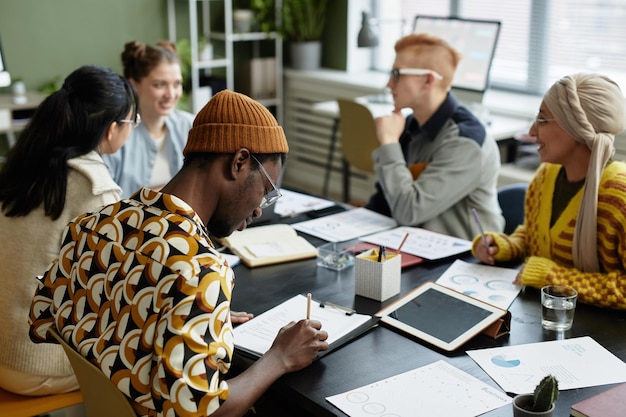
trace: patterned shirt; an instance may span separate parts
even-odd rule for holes
[[[30,311],[31,337],[35,342],[52,341],[47,335],[48,327],[55,326],[68,343],[105,373],[128,398],[139,416],[206,416],[215,411],[228,396],[229,388],[223,376],[229,369],[234,349],[230,316],[230,303],[234,280],[233,271],[222,256],[214,248],[199,217],[185,202],[176,197],[143,188],[130,198],[77,217],[65,229],[60,254],[40,280]]]

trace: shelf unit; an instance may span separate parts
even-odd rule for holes
[[[269,34],[259,32],[233,33],[233,17],[232,0],[186,0],[188,4],[187,18],[189,27],[189,36],[191,52],[191,66],[190,71],[192,112],[196,113],[209,98],[201,88],[201,72],[210,73],[217,69],[224,73],[225,85],[227,89],[245,93],[272,110],[280,124],[283,117],[283,55],[282,38],[273,32]],[[241,81],[245,76],[237,76],[242,70],[241,60],[246,61],[261,57],[261,47],[270,49],[273,54],[265,58],[273,58],[272,68],[265,67],[271,78],[261,82],[268,82],[273,86],[271,94],[256,96],[243,86]],[[176,3],[184,0],[168,0],[168,28],[170,42],[176,42],[178,34],[176,24]],[[216,16],[224,26],[215,25],[216,21],[212,19],[212,5],[223,4],[223,15]],[[219,51],[221,55],[213,55],[209,58],[203,56],[201,51],[207,43],[211,45],[211,51]],[[276,0],[276,8],[280,11],[281,1]],[[252,48],[243,48],[244,43],[250,43]],[[247,76],[252,77],[252,69]],[[217,30],[213,26],[219,26]]]

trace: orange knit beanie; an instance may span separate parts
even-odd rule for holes
[[[288,153],[288,145],[283,129],[278,124],[275,118],[266,107],[245,95],[227,90],[223,90],[213,96],[197,115],[189,132],[187,143],[182,154],[197,153],[233,153],[242,148],[246,148],[252,153],[268,154],[273,153]]]

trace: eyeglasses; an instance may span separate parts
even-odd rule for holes
[[[549,119],[541,117],[537,114],[534,119],[532,123],[538,126],[543,125],[549,122],[556,121],[556,119]]]
[[[390,71],[390,78],[396,83],[399,79],[400,75],[419,75],[417,76],[432,74],[437,80],[441,80],[444,78],[440,74],[432,70],[427,69],[405,68],[395,68]]]
[[[276,202],[282,195],[280,191],[272,180],[269,174],[262,164],[258,160],[255,156],[251,154],[251,158],[254,159],[259,166],[260,169],[267,179],[272,186],[272,190],[265,193],[258,208],[264,209],[270,206]]]
[[[127,123],[131,124],[133,128],[136,128],[141,122],[141,118],[139,113],[136,113],[135,118],[134,120],[128,120],[126,119],[122,120],[118,120],[117,123]]]

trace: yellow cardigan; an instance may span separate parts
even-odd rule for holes
[[[579,291],[579,302],[617,309],[626,309],[626,164],[622,162],[613,162],[604,169],[598,193],[598,225],[597,236],[598,256],[602,272],[592,273],[581,272],[573,266],[572,241],[577,216],[583,192],[582,188],[571,200],[551,229],[550,220],[552,209],[552,200],[556,179],[561,166],[553,164],[542,164],[527,190],[525,205],[525,223],[518,227],[510,236],[500,233],[491,233],[499,250],[495,257],[496,262],[516,260],[525,260],[526,264],[521,272],[521,284],[540,288],[547,284],[570,285]],[[478,236],[474,241],[474,245],[479,244],[480,240]]]

